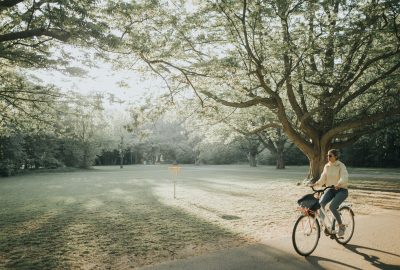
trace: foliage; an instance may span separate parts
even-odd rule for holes
[[[26,76],[19,75],[8,69],[0,68],[0,134],[6,134],[13,131],[26,129],[33,130],[40,130],[51,129],[51,123],[54,122],[56,111],[55,109],[57,101],[61,96],[57,89],[50,86],[44,86],[31,82],[29,82]]]
[[[232,1],[201,1],[190,7],[184,2],[175,2],[171,5],[162,4],[148,8],[140,17],[145,19],[141,25],[130,26],[136,13],[133,6],[125,5],[120,9],[113,10],[116,20],[112,27],[122,31],[120,49],[141,57],[151,71],[161,76],[166,82],[171,94],[175,96],[182,91],[190,89],[204,107],[210,99],[224,105],[239,108],[262,106],[275,114],[288,138],[300,148],[310,161],[310,176],[317,178],[325,162],[325,154],[329,148],[342,148],[355,142],[362,136],[398,122],[400,114],[399,85],[400,51],[399,20],[400,7],[396,1],[389,0],[385,1],[257,1],[236,0]]]
[[[202,144],[200,147],[200,154],[198,158],[200,164],[215,164],[219,165],[224,164],[232,164],[242,162],[248,162],[247,153],[241,148],[241,144],[232,142],[233,143],[227,144],[216,143]]]
[[[13,174],[21,168],[24,163],[25,157],[26,159],[26,154],[23,149],[24,143],[24,139],[22,134],[18,133],[7,136],[0,136],[0,176],[9,176]]]
[[[311,165],[310,175],[317,178],[325,160],[326,151],[330,148],[344,148],[350,164],[397,164],[398,157],[396,133],[388,129],[376,138],[362,137],[398,123],[400,115],[399,83],[400,53],[399,19],[400,5],[394,0],[372,1],[249,1],[243,0],[221,1],[197,1],[190,4],[186,1],[76,1],[56,0],[52,1],[8,0],[0,2],[0,159],[2,171],[7,175],[22,168],[70,166],[90,167],[98,155],[118,150],[122,163],[135,152],[135,162],[146,160],[152,163],[160,162],[162,155],[166,161],[197,162],[202,158],[208,162],[230,162],[224,145],[215,145],[216,141],[230,143],[241,137],[253,138],[255,134],[270,151],[283,154],[289,138],[307,157]],[[115,118],[105,119],[100,96],[85,97],[77,94],[66,97],[57,90],[23,74],[23,68],[55,68],[74,74],[81,74],[81,69],[69,65],[74,56],[63,48],[64,43],[101,49],[96,55],[105,57],[120,67],[135,67],[163,78],[169,92],[158,104],[149,99],[130,111],[130,119]],[[195,113],[212,124],[193,130],[186,122],[158,121],[171,104],[177,104],[178,99],[194,99]],[[355,153],[361,153],[367,160],[356,159]],[[232,152],[242,158],[234,145]],[[345,149],[361,138],[353,148]],[[221,148],[219,153],[207,148]],[[246,151],[256,148],[249,144]],[[284,155],[275,154],[282,160]],[[109,51],[120,54],[105,54]],[[366,150],[360,146],[371,146]]]
[[[400,125],[395,126],[395,127],[383,130],[374,134],[362,137],[357,143],[347,148],[343,149],[342,158],[347,165],[361,167],[399,167],[400,161]]]
[[[51,86],[44,86],[39,83],[33,83],[33,78],[24,75],[24,69],[31,68],[36,69],[50,67],[72,72],[76,72],[76,67],[68,65],[73,56],[62,49],[62,44],[84,45],[88,46],[100,41],[107,42],[105,32],[108,28],[106,24],[99,22],[98,18],[100,5],[94,0],[77,1],[57,0],[52,1],[14,0],[0,1],[0,130],[0,134],[5,134],[8,130],[10,125],[19,126],[30,126],[30,122],[40,122],[40,126],[49,128],[54,114],[54,100],[61,95]]]
[[[159,162],[176,163],[194,163],[194,153],[190,145],[188,136],[186,130],[181,126],[179,122],[172,120],[162,119],[150,125],[150,133],[148,137],[142,141],[144,149],[144,159],[153,164]]]
[[[306,165],[308,164],[308,160],[306,156],[299,149],[293,145],[292,145],[285,150],[284,161],[285,165],[291,166],[296,165]],[[259,155],[258,160],[259,164],[268,165],[276,165],[276,154],[265,151]]]
[[[86,96],[75,93],[71,93],[71,98],[70,103],[66,104],[65,103],[64,112],[60,117],[59,123],[64,127],[63,136],[67,138],[67,142],[64,146],[65,150],[65,154],[74,157],[74,166],[78,166],[83,168],[87,168],[94,164],[94,161],[96,157],[100,152],[105,140],[104,135],[104,131],[107,124],[103,115],[102,96],[95,94]]]
[[[197,136],[203,138],[200,140],[211,142],[219,142],[227,144],[233,141],[240,144],[243,151],[247,153],[248,159],[251,166],[255,167],[257,163],[256,160],[258,155],[266,148],[275,153],[277,168],[284,169],[284,162],[283,158],[287,139],[282,132],[281,126],[276,120],[274,115],[260,106],[245,109],[241,108],[232,108],[224,106],[214,101],[209,101],[207,106],[203,107],[199,106],[196,99],[186,99],[175,103],[180,115],[185,118],[185,126],[192,131],[191,136]]]
[[[8,133],[0,136],[0,167],[1,174],[7,176],[23,170],[47,168],[56,168],[64,166],[88,168],[93,165],[96,155],[99,154],[106,140],[104,132],[106,125],[102,113],[102,99],[99,95],[86,96],[75,94],[71,94],[71,96],[63,102],[58,99],[53,106],[57,109],[50,114],[52,121],[43,126],[40,125],[42,121],[33,119],[26,125],[20,125],[13,127],[9,126]]]
[[[63,163],[64,158],[61,154],[59,150],[60,144],[60,139],[53,134],[45,133],[33,133],[31,134],[25,134],[24,151],[26,154],[26,158],[24,163],[25,169],[38,168],[57,168],[63,166],[64,162]]]

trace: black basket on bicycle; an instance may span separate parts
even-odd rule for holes
[[[314,194],[308,194],[304,196],[297,201],[300,207],[305,208],[314,212],[315,211],[319,209],[321,207],[318,199],[314,197]]]

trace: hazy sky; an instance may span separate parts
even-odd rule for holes
[[[81,75],[81,76],[55,70],[37,70],[30,71],[30,73],[42,80],[47,84],[53,84],[63,91],[73,91],[85,94],[92,92],[110,93],[115,95],[118,98],[128,102],[140,101],[143,97],[143,95],[151,93],[153,95],[164,92],[164,86],[159,78],[146,76],[146,77],[138,72],[133,70],[114,70],[111,64],[97,59],[94,63],[96,67],[92,67],[86,66],[79,62],[72,62],[70,67],[77,67],[86,71],[88,73]],[[80,53],[76,50],[69,48],[73,54],[78,54]]]

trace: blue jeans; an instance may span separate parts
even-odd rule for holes
[[[343,188],[336,190],[333,188],[329,188],[331,189],[327,189],[327,190],[322,197],[319,202],[320,202],[321,207],[325,209],[326,204],[327,204],[331,201],[332,201],[329,208],[334,216],[338,223],[338,224],[342,224],[342,221],[339,213],[337,209],[340,205],[348,196],[348,190]]]

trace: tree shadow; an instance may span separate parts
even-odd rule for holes
[[[363,187],[359,186],[351,185],[351,189],[358,190],[362,190],[376,192],[387,192],[396,193],[400,193],[400,189],[396,187],[396,188],[391,187],[387,188],[377,187]]]
[[[378,257],[376,253],[385,253],[386,254],[400,258],[400,255],[385,251],[377,249],[356,245],[348,244],[343,247],[361,256],[373,266],[377,267],[378,269],[393,270],[398,270],[400,265],[389,264],[382,262],[380,257]],[[338,261],[317,256],[304,257],[305,259],[317,269],[325,269],[320,265],[321,261],[329,262],[346,267],[351,269],[362,270],[361,268],[351,265]],[[361,251],[363,249],[375,252],[375,254],[368,254]]]
[[[340,265],[344,267],[349,267],[347,268],[358,270],[362,270],[362,268],[359,268],[342,262],[334,260],[321,257],[317,256],[312,256],[308,257],[305,257],[306,262],[307,261],[315,267],[315,269],[326,269],[320,265],[320,262],[323,261],[327,262],[331,262],[337,265]]]
[[[374,254],[368,254],[361,251],[363,249],[370,251],[376,251],[374,252],[384,253],[389,255],[394,256],[400,259],[400,255],[385,251],[368,247],[350,244],[346,244],[348,245],[344,245],[345,248],[357,254],[362,256],[365,260],[369,262],[374,266],[380,269],[391,270],[397,270],[399,269],[399,265],[393,265],[382,262],[380,258]]]
[[[192,256],[211,249],[216,250],[247,242],[245,238],[172,206],[164,205],[153,192],[153,181],[141,180],[132,182],[130,177],[110,181],[104,178],[97,177],[81,182],[73,182],[69,185],[65,185],[47,196],[40,193],[46,186],[47,182],[39,183],[38,188],[28,188],[21,192],[27,198],[13,197],[17,190],[6,199],[1,198],[2,206],[5,210],[1,213],[0,224],[0,269],[69,269],[96,268],[105,269],[134,268],[148,264]],[[51,200],[54,196],[73,197],[77,199],[68,204],[63,200],[55,203]],[[56,214],[42,220],[40,217],[56,210]],[[19,209],[14,201],[21,201],[21,209]],[[237,217],[227,215],[225,218],[232,219]],[[36,204],[28,204],[32,200]]]

